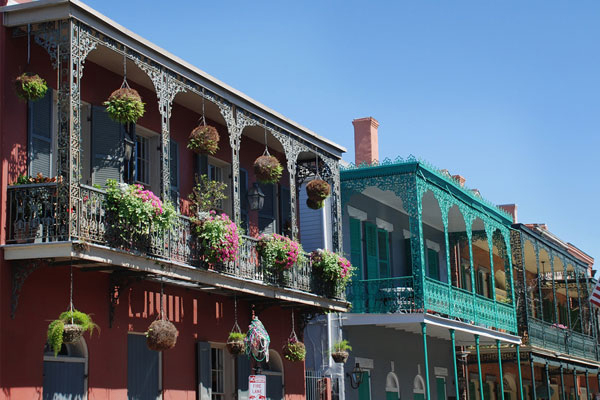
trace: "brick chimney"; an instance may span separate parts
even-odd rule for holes
[[[512,216],[513,222],[514,224],[518,223],[517,214],[517,205],[515,204],[505,204],[497,206],[502,209]]]
[[[458,182],[461,187],[465,187],[464,186],[466,182],[466,178],[458,174],[454,175],[452,175],[452,178],[456,181]]]
[[[379,160],[378,143],[378,128],[379,124],[377,120],[371,117],[353,119],[355,146],[355,164],[358,165],[365,163],[369,164]]]

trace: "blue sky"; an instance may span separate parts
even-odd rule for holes
[[[600,1],[445,1],[207,1],[199,2],[170,0],[160,7],[146,1],[88,0],[87,4],[121,24],[239,90],[313,130],[349,148],[345,160],[354,160],[352,119],[371,115],[379,121],[380,158],[413,155],[466,177],[468,187],[478,188],[484,197],[498,204],[517,202],[520,222],[546,222],[553,233],[600,259],[600,219],[598,166],[600,139]]]

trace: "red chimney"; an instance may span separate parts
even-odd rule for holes
[[[503,205],[499,205],[498,207],[502,209],[512,216],[513,222],[514,224],[518,223],[517,214],[517,205],[515,204],[505,204]]]
[[[379,161],[378,142],[378,121],[371,117],[364,118],[356,119],[352,121],[354,128],[355,150],[355,164],[359,165],[364,163],[371,164],[375,161]]]

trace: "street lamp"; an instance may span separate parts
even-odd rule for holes
[[[363,371],[360,367],[359,363],[356,363],[354,368],[351,373],[347,373],[347,376],[351,377],[350,378],[350,385],[353,389],[357,389],[360,385],[362,383],[363,377]]]
[[[260,190],[259,184],[255,182],[252,188],[250,188],[248,192],[247,197],[249,204],[250,210],[255,211],[261,210],[263,208],[265,196],[261,189]]]

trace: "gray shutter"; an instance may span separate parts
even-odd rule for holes
[[[260,233],[275,233],[276,226],[275,225],[276,220],[275,215],[275,184],[260,184],[260,187],[263,192],[265,196],[263,208],[259,212],[259,229]]]
[[[207,342],[197,342],[197,358],[198,374],[197,378],[198,386],[198,400],[211,400],[212,392],[212,373],[211,350],[210,344]]]
[[[280,214],[280,223],[279,232],[285,235],[291,236],[291,205],[290,190],[288,187],[280,186],[279,206]]]
[[[206,155],[197,155],[197,174],[200,175],[207,175],[208,173],[208,159]]]
[[[241,216],[241,224],[247,234],[249,231],[249,218],[248,216],[249,206],[247,197],[248,193],[248,174],[246,170],[241,167],[239,173],[240,194]]]
[[[267,400],[283,400],[283,387],[282,376],[278,375],[266,375],[267,395]]]
[[[29,175],[35,176],[39,173],[46,177],[50,177],[52,172],[52,157],[53,97],[52,90],[48,90],[45,96],[41,99],[37,101],[28,101],[29,119],[28,129],[29,143]]]
[[[247,400],[249,396],[249,377],[251,373],[251,365],[249,357],[244,355],[240,355],[236,357],[236,362],[237,392],[237,400]]]
[[[84,362],[43,361],[43,400],[66,399],[83,399],[85,395],[84,382],[85,375],[84,370]]]
[[[160,397],[159,378],[159,365],[160,357],[158,352],[149,349],[146,344],[146,339],[145,335],[127,334],[127,383],[128,399],[156,399]]]
[[[92,111],[92,183],[104,186],[107,179],[113,179],[118,181],[122,181],[124,166],[124,148],[123,143],[125,131],[123,125],[111,120],[103,107],[93,106]]]
[[[178,147],[178,143],[173,140],[170,140],[170,151],[169,155],[170,167],[170,180],[171,190],[178,190],[179,186],[179,171],[178,164],[179,156]]]

